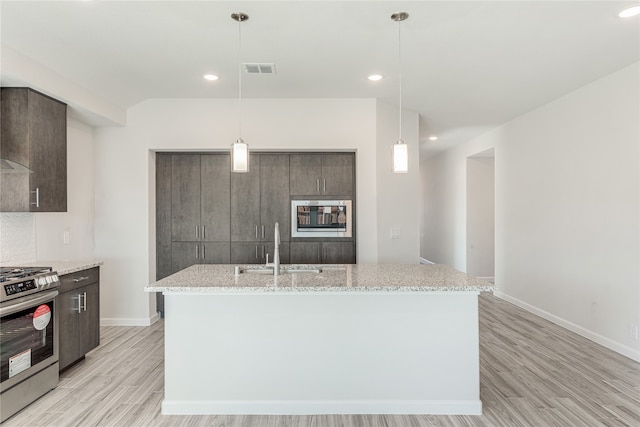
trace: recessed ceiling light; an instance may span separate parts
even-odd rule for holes
[[[640,14],[640,5],[636,5],[638,6],[633,6],[623,10],[618,14],[619,17],[623,17],[623,18],[635,16]]]
[[[429,140],[434,141],[438,139],[438,137],[434,135],[435,136],[431,136],[430,135]]]
[[[203,76],[206,80],[213,81],[218,80],[219,77],[215,75],[211,74],[207,74]]]
[[[374,74],[375,75],[370,75],[368,78],[368,80],[373,81],[378,81],[383,79],[383,77],[382,75]]]

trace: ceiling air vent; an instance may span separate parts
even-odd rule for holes
[[[275,65],[272,63],[243,63],[244,66],[247,73],[252,74],[275,74]]]

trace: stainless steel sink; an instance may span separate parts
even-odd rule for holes
[[[270,275],[274,275],[273,267],[255,266],[256,267],[244,266],[235,266],[235,274],[251,274]],[[303,273],[317,274],[322,272],[322,269],[315,267],[300,267],[294,266],[290,268],[287,266],[281,266],[280,274],[286,274]]]

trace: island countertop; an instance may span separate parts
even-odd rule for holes
[[[494,291],[494,284],[469,276],[446,265],[438,264],[425,265],[419,264],[349,264],[343,265],[329,264],[306,266],[283,264],[282,269],[311,267],[321,269],[322,273],[284,273],[278,276],[263,274],[234,273],[235,265],[221,264],[202,264],[189,267],[145,287],[145,292],[162,292],[166,294],[241,294],[264,293],[315,292],[469,292]],[[258,269],[267,267],[256,265],[240,265],[241,269],[247,268]]]

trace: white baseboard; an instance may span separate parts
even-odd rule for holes
[[[435,264],[435,263],[428,260],[424,258],[420,257],[420,264]]]
[[[100,318],[100,326],[149,326],[153,324],[159,320],[159,315],[157,312],[149,318]]]
[[[573,323],[555,315],[524,302],[520,300],[498,291],[494,291],[494,295],[519,307],[552,322],[569,330],[595,342],[609,349],[635,361],[640,362],[640,350],[632,348],[603,336]]]
[[[162,415],[199,415],[214,414],[237,415],[304,415],[327,414],[419,414],[442,415],[482,415],[482,404],[480,400],[443,401],[437,400],[322,400],[294,400],[290,401],[280,400],[263,400],[241,401],[236,400],[194,401],[166,400],[162,401]]]

